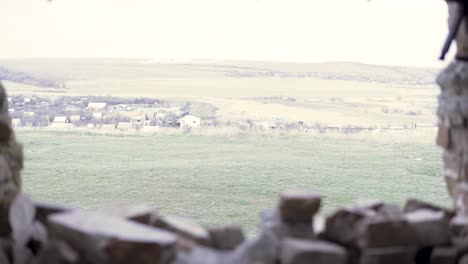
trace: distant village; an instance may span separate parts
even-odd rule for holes
[[[330,124],[308,123],[301,121],[289,121],[280,117],[268,120],[221,121],[212,116],[202,118],[191,113],[190,103],[180,104],[169,103],[162,100],[143,98],[130,99],[100,96],[81,96],[45,97],[16,95],[8,98],[9,110],[13,127],[62,129],[83,128],[121,131],[136,130],[149,132],[156,131],[160,128],[177,128],[187,132],[195,128],[203,126],[216,127],[234,127],[246,132],[257,131],[297,131],[306,133],[315,132],[324,133],[328,132],[353,133],[364,131],[377,131],[427,129],[434,130],[435,124],[412,124],[400,126],[376,125],[371,127],[353,126],[345,126]]]
[[[134,99],[127,99],[108,97],[67,97],[49,98],[34,96],[26,96],[19,95],[8,97],[9,111],[12,121],[13,127],[38,127],[63,128],[81,127],[125,130],[158,127],[178,127],[182,129],[190,130],[201,125],[201,120],[199,117],[192,115],[187,106],[176,107],[165,104],[164,102],[153,99],[142,98]]]

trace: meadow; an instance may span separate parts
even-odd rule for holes
[[[26,167],[23,174],[25,190],[38,200],[92,209],[98,209],[129,204],[145,204],[159,208],[161,213],[192,217],[204,225],[211,225],[233,222],[240,223],[249,234],[254,234],[260,210],[275,207],[279,191],[286,189],[313,189],[324,195],[324,206],[321,213],[325,214],[358,198],[372,197],[401,205],[408,197],[415,197],[441,205],[450,205],[441,173],[440,151],[434,144],[409,141],[375,140],[365,137],[357,137],[318,135],[252,135],[236,137],[193,135],[110,135],[85,132],[66,132],[17,130],[18,138],[25,145]]]

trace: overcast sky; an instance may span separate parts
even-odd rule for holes
[[[0,58],[63,57],[173,58],[178,59],[204,58],[310,62],[333,61],[353,61],[379,64],[429,66],[441,65],[437,59],[447,32],[446,26],[447,10],[445,2],[440,0],[374,0],[370,2],[363,0],[287,0],[55,0],[51,2],[44,0],[1,0],[0,15]]]

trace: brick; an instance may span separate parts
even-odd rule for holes
[[[438,130],[438,132],[436,138],[436,144],[446,149],[448,149],[450,146],[450,132],[449,128],[443,125],[439,125]]]
[[[81,255],[86,256],[92,263],[117,264],[131,263],[150,264],[166,263],[175,256],[175,250],[176,236],[170,232],[116,217],[103,215],[79,210],[74,210],[60,214],[54,214],[49,217],[49,233],[51,237],[66,242]]]
[[[456,214],[453,210],[435,205],[418,199],[410,198],[405,203],[403,211],[406,213],[413,212],[421,209],[425,209],[436,212],[443,212],[445,217],[449,219],[450,218],[451,218]]]
[[[352,208],[342,208],[327,217],[325,221],[325,228],[322,236],[328,240],[341,244],[349,246],[355,246],[358,235],[358,228],[366,218],[371,217],[376,215],[375,211],[369,210],[359,210]]]
[[[36,210],[36,215],[35,219],[45,225],[47,225],[47,220],[49,216],[54,214],[67,212],[72,210],[74,209],[63,206],[48,203],[44,202],[34,202],[34,203]]]
[[[464,153],[468,152],[468,128],[456,127],[452,128],[450,128],[450,145],[448,149],[455,152],[460,153]]]
[[[449,227],[451,237],[451,241],[453,245],[455,245],[457,249],[466,249],[468,246],[468,217],[460,215],[455,216],[450,222]]]
[[[366,220],[358,226],[356,242],[357,246],[362,249],[364,248],[385,247],[389,247],[410,246],[419,244],[417,234],[412,225],[404,219],[386,219],[372,218]]]
[[[281,221],[290,222],[299,222],[312,223],[312,217],[317,213],[320,208],[321,202],[321,196],[318,194],[313,192],[299,191],[286,191],[281,193],[278,208],[279,213]]]
[[[452,247],[446,247],[435,247],[432,251],[430,259],[429,264],[456,264],[457,262],[457,254],[458,254],[456,249]]]
[[[459,261],[458,264],[468,264],[468,255],[466,254],[462,256]]]
[[[8,264],[10,263],[8,259],[7,255],[3,248],[0,248],[0,263],[4,264]]]
[[[83,263],[79,261],[79,256],[77,252],[71,248],[68,244],[63,241],[57,240],[52,240],[47,243],[45,248],[41,252],[37,259],[37,264],[72,264]]]
[[[449,229],[449,221],[442,210],[438,212],[426,209],[420,209],[406,214],[406,219],[409,223],[414,231],[418,239],[418,246],[431,246],[447,244],[450,242]]]
[[[295,239],[288,238],[282,242],[280,258],[282,264],[307,264],[311,263],[318,264],[342,264],[346,263],[346,253],[345,249],[335,244],[318,240],[314,241]]]
[[[225,225],[223,226],[208,228],[208,231],[210,235],[211,241],[211,245],[215,248],[221,250],[233,250],[239,246],[245,239],[241,226],[237,225]]]
[[[9,118],[5,116],[0,116],[0,142],[4,144],[8,142],[12,137],[13,132],[11,127]]]
[[[0,237],[8,237],[11,235],[12,231],[9,218],[10,216],[10,209],[17,195],[17,191],[7,191],[3,197],[0,197]]]
[[[446,183],[446,188],[449,195],[453,200],[455,197],[456,188],[459,181],[458,180],[457,175],[453,173],[450,171],[445,171],[444,174],[444,179]]]
[[[208,246],[210,243],[210,236],[207,230],[192,220],[191,219],[174,216],[165,216],[157,219],[154,225],[157,227],[168,230],[177,234],[184,238],[195,242],[199,244]]]
[[[454,189],[453,198],[457,214],[466,215],[468,215],[468,183],[466,182],[457,182]]]
[[[381,248],[367,249],[363,250],[359,264],[397,264],[395,263],[402,264],[415,264],[415,259],[417,250],[416,248],[406,247],[390,247],[386,248]]]
[[[9,181],[11,181],[13,177],[12,174],[12,173],[5,157],[0,155],[0,184],[4,184]]]
[[[99,211],[104,214],[109,215],[120,217],[138,222],[143,224],[150,225],[154,225],[158,217],[157,210],[151,207],[143,205],[138,205],[134,206],[128,206],[116,207],[106,208]]]
[[[314,225],[315,221],[309,222],[285,222],[281,221],[276,210],[264,210],[261,215],[261,222],[260,229],[265,232],[271,232],[279,238],[284,238],[288,237],[295,238],[311,239],[315,238]]]

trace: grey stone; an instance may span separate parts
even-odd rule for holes
[[[48,203],[44,202],[34,202],[34,203],[36,210],[36,215],[35,219],[45,225],[47,225],[47,220],[50,215],[54,214],[67,212],[72,210],[74,209],[63,206]]]
[[[458,263],[459,264],[468,264],[468,255],[466,254],[462,256]]]
[[[173,216],[165,216],[157,219],[154,225],[157,227],[168,230],[177,234],[183,237],[183,238],[191,240],[199,244],[208,246],[210,243],[210,236],[207,230],[195,222],[190,219],[186,218],[179,217]]]
[[[279,257],[280,244],[281,240],[277,236],[271,232],[262,231],[259,235],[253,239],[247,241],[242,244],[233,251],[226,263],[241,264],[276,264]]]
[[[278,210],[281,220],[285,222],[294,222],[311,223],[313,216],[317,213],[320,208],[321,202],[321,196],[315,192],[299,191],[285,191],[280,194],[280,199],[278,207]]]
[[[4,264],[8,264],[10,263],[6,254],[3,248],[0,247],[0,263]]]
[[[136,263],[144,264],[149,263],[153,264],[166,263],[175,256],[175,250],[176,236],[169,232],[127,220],[116,217],[109,216],[78,210],[75,210],[60,214],[54,214],[49,217],[49,232],[52,237],[57,239],[66,241],[82,256],[86,256],[91,262],[111,264]]]
[[[445,217],[448,219],[452,218],[455,214],[453,210],[435,205],[418,199],[410,198],[405,203],[403,211],[406,213],[413,212],[422,209],[430,210],[436,212],[443,212]]]
[[[415,264],[415,259],[417,250],[416,248],[406,247],[390,247],[388,248],[379,248],[367,249],[363,250],[361,255],[360,264]]]
[[[78,253],[69,246],[66,242],[58,240],[51,240],[37,258],[37,264],[74,264],[79,263],[79,257]]]
[[[419,209],[406,214],[406,219],[412,227],[419,241],[417,246],[430,246],[441,245],[446,244],[450,242],[449,225],[449,221],[446,217],[443,211],[439,211],[439,212],[426,209]]]
[[[9,167],[7,160],[2,156],[0,156],[0,184],[4,184],[4,183],[9,181],[12,180],[12,173]]]
[[[452,247],[435,247],[432,251],[430,259],[429,264],[456,264],[457,262],[457,254],[458,254],[456,249]]]
[[[244,234],[240,225],[225,225],[223,226],[208,228],[208,231],[210,235],[212,248],[213,247],[220,250],[233,250],[241,244],[245,239]]]
[[[188,251],[179,251],[176,259],[172,264],[218,264],[222,263],[231,264],[237,264],[231,260],[231,255],[223,252],[216,251],[212,249],[201,247],[195,247]]]
[[[0,198],[0,237],[10,237],[12,231],[10,223],[10,217],[9,219],[11,205],[12,205],[18,193],[15,191],[8,191],[1,197]]]
[[[136,205],[134,206],[127,206],[107,208],[101,210],[98,212],[108,215],[120,217],[138,222],[143,224],[150,225],[154,225],[158,217],[157,210],[151,207],[143,205]]]
[[[282,264],[307,264],[311,263],[318,264],[342,264],[346,263],[346,251],[340,246],[328,242],[316,240],[316,241],[293,239],[289,238],[282,241],[281,254],[280,260]]]
[[[276,210],[264,210],[261,215],[260,229],[266,232],[271,232],[280,239],[288,237],[297,238],[311,239],[315,238],[314,228],[313,221],[309,222],[285,222],[281,221]]]
[[[32,235],[34,227],[35,207],[32,201],[28,196],[23,193],[18,193],[12,203],[10,207],[9,216],[10,225],[12,232],[12,238],[14,239],[15,243],[22,247],[24,247],[30,239]]]
[[[349,207],[339,209],[325,219],[325,228],[322,236],[328,240],[344,245],[351,246],[356,245],[356,241],[358,236],[358,228],[366,218],[371,217],[376,215],[375,211],[364,209],[357,209]]]
[[[458,215],[451,219],[449,226],[451,238],[451,242],[459,249],[463,249],[468,248],[468,217],[462,215]]]
[[[357,236],[356,243],[359,248],[389,247],[404,246],[418,245],[419,240],[413,227],[404,219],[388,219],[370,218],[365,220],[356,228]]]

